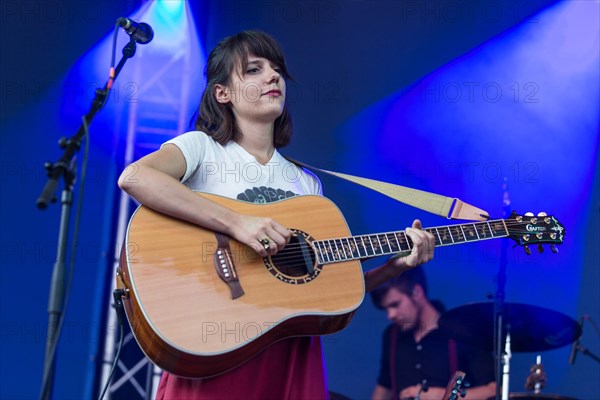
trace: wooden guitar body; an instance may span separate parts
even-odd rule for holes
[[[312,241],[323,238],[350,236],[346,221],[335,204],[322,196],[299,196],[278,202],[258,205],[207,194],[201,195],[243,214],[270,217],[287,227],[310,235],[296,234],[301,240],[286,247],[297,251],[263,259],[252,249],[222,235],[220,240],[228,242],[224,248],[214,232],[161,214],[143,206],[137,209],[130,222],[122,250],[118,285],[129,292],[124,301],[127,316],[135,337],[147,357],[162,369],[183,377],[205,377],[219,374],[233,368],[255,355],[270,344],[285,337],[334,333],[344,328],[364,297],[363,271],[358,260],[329,264],[324,267],[317,262],[315,255],[305,255]],[[300,261],[300,267],[278,266],[298,256],[309,259],[313,269]],[[225,281],[224,274],[237,277],[237,282],[230,284]],[[216,252],[229,262],[223,267]],[[235,290],[238,285],[242,294]]]

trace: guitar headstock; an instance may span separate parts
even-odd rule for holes
[[[443,397],[442,395],[442,400],[454,400],[458,399],[458,396],[462,397],[466,397],[466,388],[468,385],[465,381],[465,373],[461,371],[456,371],[453,376],[448,383],[445,391]]]
[[[520,215],[513,211],[511,215],[506,221],[509,237],[516,241],[520,245],[524,247],[527,254],[531,253],[529,246],[533,244],[537,244],[539,253],[543,252],[542,244],[551,244],[551,250],[555,253],[559,252],[554,245],[563,243],[565,232],[564,226],[554,217],[542,212],[536,216],[531,213]]]

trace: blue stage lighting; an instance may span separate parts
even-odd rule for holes
[[[179,18],[183,15],[184,5],[184,0],[158,0],[157,5],[157,11],[162,12],[164,11],[174,17]]]

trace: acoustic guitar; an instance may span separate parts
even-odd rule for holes
[[[411,241],[403,231],[352,236],[341,212],[333,202],[322,196],[299,196],[267,204],[254,204],[213,195],[197,193],[239,213],[272,218],[290,229],[294,233],[291,242],[276,255],[263,258],[250,248],[229,237],[159,213],[141,205],[131,217],[122,249],[116,285],[124,291],[124,304],[128,320],[138,344],[150,360],[166,371],[184,377],[206,377],[221,374],[244,362],[274,342],[287,337],[330,334],[345,328],[364,297],[363,271],[359,260],[383,255],[408,254],[411,250]],[[510,237],[523,245],[542,243],[557,244],[563,242],[564,227],[552,216],[519,216],[514,214],[508,219],[468,223],[425,229],[434,235],[436,247],[499,238]]]

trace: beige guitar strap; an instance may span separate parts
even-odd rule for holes
[[[384,182],[317,168],[290,158],[284,157],[291,162],[311,170],[317,171],[338,177],[360,185],[383,194],[396,200],[412,206],[449,219],[476,220],[481,221],[491,218],[487,212],[464,202],[456,198],[452,198],[424,191]]]

